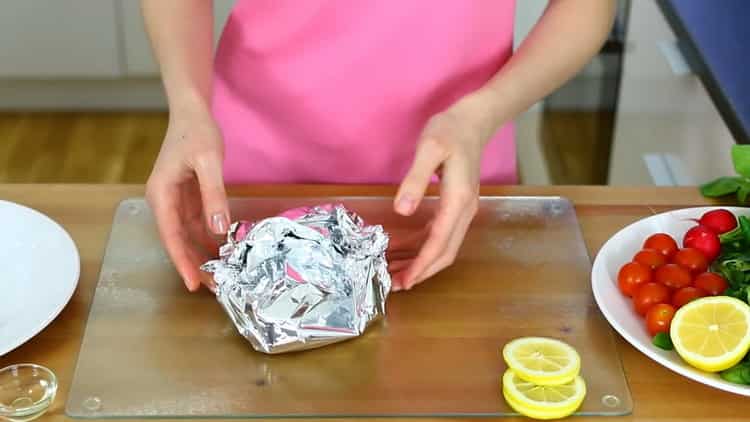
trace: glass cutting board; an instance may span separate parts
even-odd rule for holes
[[[316,350],[273,356],[257,353],[238,333],[210,292],[187,293],[161,246],[150,212],[142,199],[127,199],[117,208],[65,412],[71,417],[153,417],[172,418],[191,417],[488,416],[513,414],[502,398],[500,379],[506,368],[499,351],[511,339],[523,336],[547,336],[561,339],[575,346],[582,356],[582,374],[588,385],[588,395],[578,414],[619,415],[631,412],[632,403],[611,330],[595,306],[590,288],[590,264],[572,203],[560,198],[522,197],[514,198],[483,198],[455,265],[410,291],[392,294],[387,301],[387,318],[371,327],[362,337]],[[395,240],[418,234],[436,210],[437,200],[430,197],[416,216],[407,219],[392,214],[390,198],[252,198],[232,200],[233,217],[254,220],[302,205],[341,202],[358,213],[370,224],[382,224]]]

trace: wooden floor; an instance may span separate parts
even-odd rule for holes
[[[159,149],[167,124],[167,113],[0,113],[0,182],[48,183],[52,182],[69,183],[142,183],[147,179]]]
[[[561,185],[606,185],[608,177],[612,135],[614,124],[614,111],[580,112],[544,111],[539,137],[552,184]]]
[[[0,113],[0,183],[145,183],[159,149],[167,124],[167,113],[128,112],[124,113]],[[611,113],[567,112],[545,112],[540,135],[536,141],[541,142],[553,184],[604,184],[606,180],[606,169],[609,152],[608,130],[612,122]]]

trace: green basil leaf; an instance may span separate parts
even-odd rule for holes
[[[746,204],[748,196],[749,193],[750,195],[750,187],[746,186],[739,186],[741,187],[737,190],[737,194],[738,204],[742,205]]]
[[[744,364],[740,363],[730,368],[725,370],[720,373],[721,378],[729,382],[740,384],[747,384],[743,376],[743,372],[745,368]]]
[[[719,236],[722,246],[730,244],[738,240],[743,238],[742,232],[739,224],[735,228],[728,232],[726,232],[720,235]],[[722,253],[724,250],[722,248]]]
[[[661,332],[662,333],[657,333],[654,337],[652,341],[655,346],[668,351],[673,349],[673,344],[668,334]]]
[[[700,187],[701,194],[706,197],[719,197],[731,194],[737,192],[740,188],[739,178],[733,177],[721,177]]]
[[[745,216],[740,216],[738,220],[744,239],[746,242],[750,243],[750,219],[749,219]]]
[[[740,373],[741,377],[746,385],[750,383],[750,366],[747,365],[747,363],[741,363],[741,371]]]
[[[734,166],[736,172],[740,175],[746,177],[750,177],[750,145],[733,145],[731,152],[732,159]]]

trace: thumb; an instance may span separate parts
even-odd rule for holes
[[[428,186],[437,169],[445,159],[445,154],[442,153],[443,149],[433,140],[428,138],[421,142],[417,149],[414,161],[401,184],[395,199],[394,206],[396,213],[407,216],[413,214],[421,201]]]
[[[230,219],[228,203],[223,179],[222,168],[222,159],[221,154],[217,151],[212,151],[202,155],[196,160],[194,169],[199,183],[205,217],[206,217],[208,226],[213,233],[218,235],[225,234],[228,229]]]

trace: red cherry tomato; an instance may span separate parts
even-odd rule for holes
[[[676,264],[670,263],[656,269],[654,276],[654,281],[674,290],[682,288],[690,285],[692,280],[690,272],[686,269]]]
[[[662,284],[651,282],[644,284],[638,288],[633,300],[636,312],[641,315],[645,316],[649,309],[655,305],[669,303],[670,301],[670,293],[668,288]]]
[[[643,249],[637,253],[634,257],[633,261],[640,263],[652,269],[654,269],[666,264],[667,258],[659,252],[653,249]]]
[[[678,246],[676,241],[669,235],[665,233],[659,233],[652,235],[645,240],[643,247],[645,249],[653,249],[664,255],[669,258],[678,250]]]
[[[705,272],[707,269],[709,264],[704,254],[699,250],[692,248],[685,248],[677,251],[672,258],[672,262],[688,270],[694,274],[699,274]]]
[[[640,285],[650,282],[652,279],[652,272],[650,268],[637,262],[630,262],[621,268],[618,274],[618,284],[621,291],[625,296],[632,297],[635,293]]]
[[[705,226],[696,226],[687,231],[683,239],[683,246],[687,248],[695,248],[702,252],[709,262],[714,260],[719,255],[721,246],[718,235]]]
[[[687,303],[691,301],[708,295],[708,293],[702,289],[697,287],[688,286],[680,289],[675,292],[672,298],[672,305],[678,309],[683,306]]]
[[[715,273],[706,272],[698,275],[693,282],[694,286],[703,290],[709,295],[714,296],[723,294],[726,289],[727,289],[728,285],[727,281],[721,276]]]
[[[668,304],[657,304],[649,309],[646,315],[647,330],[652,337],[658,333],[668,333],[670,325],[675,313],[675,308]]]
[[[729,211],[725,209],[716,209],[705,213],[699,220],[699,224],[708,228],[718,235],[731,231],[737,227],[737,218]]]

